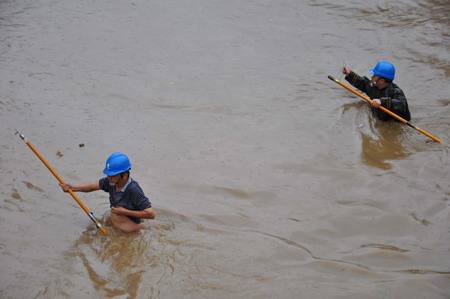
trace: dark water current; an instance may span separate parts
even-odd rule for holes
[[[160,1],[100,1],[0,0],[0,183],[0,298],[450,298],[450,147],[450,4],[448,0],[302,1],[218,1],[214,0]],[[158,218],[144,221],[146,230],[129,236],[107,226],[110,236],[103,236],[70,196],[62,192],[53,176],[14,132],[23,132],[66,182],[77,183],[101,179],[105,158],[117,150],[129,155],[133,164],[132,175],[151,199]],[[397,69],[396,83],[405,91],[413,118],[412,123],[446,142],[440,145],[415,130],[399,123],[381,123],[371,117],[368,104],[326,78],[330,74],[343,81],[340,71],[344,63],[363,76],[380,60],[392,61]],[[107,193],[97,192],[78,196],[97,217],[107,219],[109,207]]]

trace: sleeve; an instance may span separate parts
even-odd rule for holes
[[[396,87],[394,87],[391,92],[390,92],[388,97],[383,98],[379,99],[381,100],[381,105],[386,108],[397,114],[409,122],[411,118],[407,102],[407,100],[403,92],[400,88]]]
[[[110,188],[108,180],[106,177],[99,180],[99,185],[100,189],[106,192],[109,192],[109,186]]]
[[[370,85],[370,79],[366,77],[362,77],[352,71],[344,78],[349,82],[349,83],[355,87],[363,92],[367,92],[368,88]]]
[[[142,210],[153,207],[152,206],[150,200],[145,196],[143,191],[137,183],[135,183],[132,189],[133,204],[136,208],[138,210]]]

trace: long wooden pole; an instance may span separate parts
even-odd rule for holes
[[[437,142],[438,142],[442,143],[443,141],[423,130],[416,126],[415,126],[408,121],[391,111],[384,107],[380,106],[378,108],[392,116],[400,121],[430,138]],[[352,88],[341,82],[330,75],[329,74],[328,78],[353,93],[370,103],[373,101],[368,97],[364,95]]]
[[[19,134],[20,137],[29,147],[43,163],[61,184],[66,184],[63,180],[55,171],[50,165],[37,150],[33,145],[24,135],[20,133],[16,130],[16,134]],[[70,188],[68,192],[85,212],[93,222],[94,222],[98,229],[99,229],[106,235],[108,235],[108,233],[104,227],[102,225],[98,219],[96,219],[92,212],[87,208],[75,194]]]

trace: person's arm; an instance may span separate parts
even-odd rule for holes
[[[69,188],[70,189],[74,192],[90,192],[100,190],[99,182],[97,181],[93,182],[88,182],[77,185],[65,184],[59,184],[64,192],[68,192]]]
[[[123,207],[119,206],[117,207],[113,207],[111,208],[111,212],[118,215],[130,216],[138,218],[150,219],[154,219],[156,215],[155,214],[154,210],[151,208],[147,208],[141,211],[137,211],[129,210]]]
[[[408,121],[410,121],[411,118],[406,97],[401,89],[395,86],[389,96],[390,97],[382,98],[380,100],[380,105],[392,111]]]
[[[370,79],[364,76],[362,77],[357,74],[347,67],[343,67],[343,74],[345,74],[346,75],[345,80],[349,82],[352,85],[363,92],[367,93],[368,88],[370,87],[371,83]]]

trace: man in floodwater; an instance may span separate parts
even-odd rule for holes
[[[108,176],[97,181],[84,183],[77,185],[59,184],[65,193],[70,189],[75,192],[89,192],[101,190],[109,193],[111,212],[110,219],[113,226],[124,232],[137,232],[144,227],[141,223],[141,218],[150,219],[155,219],[155,214],[149,200],[144,194],[138,183],[130,177],[131,163],[126,155],[118,152],[116,152],[108,158],[103,172]]]
[[[356,88],[366,93],[372,100],[371,104],[373,113],[379,120],[387,121],[398,120],[382,110],[377,108],[381,106],[389,110],[408,121],[411,119],[407,101],[403,91],[395,84],[393,82],[395,75],[395,68],[393,64],[389,62],[378,62],[374,68],[369,70],[372,75],[371,80],[365,76],[361,77],[344,65],[342,73],[346,75],[345,79]]]

